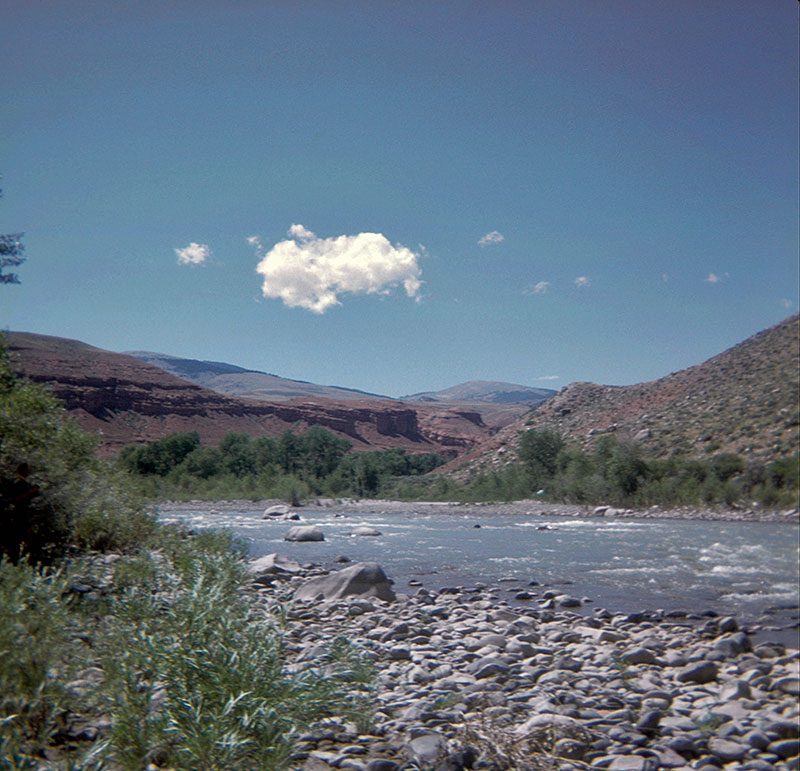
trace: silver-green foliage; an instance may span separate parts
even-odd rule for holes
[[[64,667],[69,636],[68,588],[70,579],[66,570],[52,571],[34,568],[23,562],[15,565],[0,557],[0,764],[16,759],[15,764],[7,767],[27,767],[22,760],[30,748],[46,743],[56,730],[56,716],[64,702],[65,694],[58,669]]]
[[[160,555],[156,592],[149,580],[128,585],[115,612],[118,627],[109,639],[104,666],[108,680],[106,689],[113,726],[108,752],[124,769],[139,769],[155,758],[167,759],[172,767],[200,771],[231,769],[274,769],[286,767],[297,730],[334,711],[355,711],[352,681],[345,692],[343,684],[352,670],[352,659],[341,669],[290,674],[286,671],[279,625],[263,610],[257,610],[241,591],[246,575],[242,562],[229,553],[203,553],[179,567]]]

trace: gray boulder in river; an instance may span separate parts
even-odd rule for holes
[[[334,600],[349,596],[374,597],[391,602],[397,598],[391,587],[392,582],[377,563],[365,562],[356,564],[330,574],[309,579],[296,590],[294,597],[299,600]]]
[[[376,537],[382,535],[381,531],[373,527],[367,526],[358,526],[353,529],[351,533],[352,536],[369,536]]]
[[[303,542],[314,541],[324,541],[324,536],[321,530],[316,525],[299,525],[290,528],[284,537],[285,541]]]

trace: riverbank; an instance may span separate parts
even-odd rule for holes
[[[290,605],[283,639],[292,672],[322,667],[338,639],[353,645],[375,673],[371,729],[332,718],[300,737],[291,768],[307,770],[396,771],[413,768],[437,771],[527,769],[608,769],[612,771],[654,771],[659,768],[716,771],[722,767],[761,771],[798,768],[799,652],[771,642],[754,644],[733,618],[708,618],[698,627],[664,613],[615,614],[599,607],[588,618],[562,608],[524,609],[509,606],[492,587],[453,588],[436,592],[423,588],[390,602],[362,594],[329,601],[295,599]],[[262,602],[269,607],[326,570],[306,567],[299,572],[266,578],[273,586],[256,585]]]
[[[548,503],[533,499],[510,502],[484,503],[434,502],[415,502],[384,500],[318,498],[305,502],[295,510],[301,513],[305,509],[346,508],[354,513],[370,514],[375,513],[424,514],[453,512],[459,514],[481,514],[490,510],[495,513],[526,517],[588,517],[768,522],[800,523],[800,513],[797,508],[780,511],[769,510],[758,507],[732,509],[652,506],[646,509],[626,509],[609,506],[594,506]],[[158,504],[158,508],[164,511],[192,509],[199,511],[258,511],[283,502],[279,500],[268,499],[257,501],[244,500],[222,501],[166,501]]]

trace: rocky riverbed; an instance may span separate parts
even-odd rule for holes
[[[733,618],[708,617],[692,625],[678,614],[640,613],[621,615],[597,607],[589,617],[575,614],[556,595],[527,610],[509,606],[490,586],[454,587],[431,591],[420,586],[413,594],[382,600],[363,587],[355,594],[323,601],[321,593],[298,590],[327,571],[312,566],[268,569],[254,584],[265,606],[290,592],[307,598],[291,602],[284,636],[292,669],[320,666],[335,640],[344,639],[376,670],[371,728],[332,718],[300,738],[292,769],[370,771],[488,769],[604,769],[622,771],[753,769],[798,769],[800,728],[798,651],[770,641],[755,644]]]
[[[318,498],[307,502],[297,511],[345,507],[354,514],[387,513],[416,513],[423,514],[452,512],[462,514],[479,514],[491,511],[496,513],[535,517],[541,516],[629,518],[772,522],[784,522],[795,523],[800,519],[800,511],[796,508],[779,511],[756,506],[738,508],[652,507],[645,509],[631,509],[608,506],[587,506],[575,504],[555,504],[533,499],[502,503],[413,502],[384,500]],[[158,508],[162,511],[184,510],[190,507],[197,511],[257,511],[282,502],[275,500],[235,500],[231,501],[169,501],[161,503]]]

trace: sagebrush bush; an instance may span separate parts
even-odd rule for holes
[[[108,708],[114,724],[109,751],[115,762],[125,769],[140,769],[155,756],[167,758],[172,768],[212,771],[235,768],[275,769],[284,767],[299,729],[335,711],[359,711],[360,705],[352,699],[355,683],[369,681],[369,675],[354,653],[337,651],[325,663],[326,669],[291,675],[285,670],[279,623],[250,604],[242,590],[248,578],[244,563],[230,552],[191,551],[191,557],[179,547],[174,563],[162,553],[156,572],[155,593],[151,573],[140,562],[124,571],[130,578],[113,611],[118,623],[107,641],[104,668],[108,678]]]
[[[37,569],[22,560],[15,565],[4,557],[0,559],[0,697],[0,759],[12,759],[23,768],[25,756],[36,752],[41,745],[48,742],[57,729],[56,719],[65,701],[64,678],[57,675],[60,667],[62,676],[68,664],[67,646],[70,639],[71,624],[69,588],[71,577],[66,569],[55,570]]]

